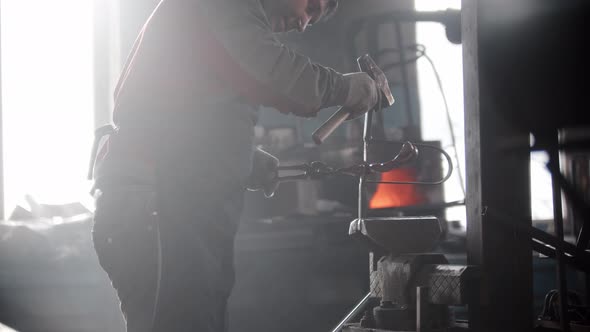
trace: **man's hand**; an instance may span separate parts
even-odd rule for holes
[[[278,177],[278,173],[279,159],[258,147],[254,152],[253,156],[252,171],[248,178],[246,185],[247,190],[252,191],[256,191],[263,190],[266,197],[269,198],[273,196],[279,184]]]
[[[349,87],[347,97],[342,106],[349,112],[348,120],[354,119],[363,115],[375,107],[378,101],[379,93],[376,82],[366,73],[362,72],[356,72],[343,75]]]

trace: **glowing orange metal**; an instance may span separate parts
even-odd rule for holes
[[[424,195],[419,190],[418,186],[411,184],[385,184],[381,183],[377,185],[377,189],[369,203],[369,209],[390,208],[417,205],[423,203],[425,199]],[[398,168],[382,174],[380,181],[417,181],[416,170],[411,168]]]

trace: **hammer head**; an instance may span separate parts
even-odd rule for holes
[[[385,98],[386,102],[386,106],[390,106],[394,104],[394,99],[391,91],[389,85],[388,81],[385,75],[382,70],[378,67],[372,58],[367,54],[360,56],[357,60],[360,69],[364,72],[368,73],[375,81],[382,94]]]

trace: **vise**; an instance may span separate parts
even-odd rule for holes
[[[352,332],[435,331],[449,331],[457,329],[452,307],[465,305],[476,300],[478,272],[475,266],[451,265],[443,254],[431,252],[438,243],[442,232],[439,220],[435,217],[422,217],[371,218],[355,219],[350,225],[349,234],[368,244],[370,251],[370,292],[356,308],[356,312],[348,315],[333,331]],[[356,322],[350,321],[361,314],[363,318]]]

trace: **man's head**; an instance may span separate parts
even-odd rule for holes
[[[261,0],[262,5],[271,24],[273,32],[285,32],[295,30],[302,32],[308,27],[331,16],[338,6],[338,0]]]

